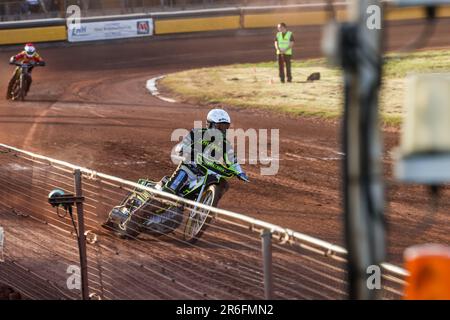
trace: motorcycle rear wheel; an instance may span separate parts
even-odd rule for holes
[[[129,238],[136,239],[142,231],[142,225],[145,220],[140,209],[138,212],[135,212],[127,223],[118,225],[118,229],[117,233],[121,235],[121,237],[125,238]]]

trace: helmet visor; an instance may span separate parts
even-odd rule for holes
[[[230,125],[229,123],[217,123],[215,126],[217,129],[223,132],[225,132],[228,128],[229,130]]]

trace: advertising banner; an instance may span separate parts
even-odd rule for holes
[[[115,39],[149,36],[153,35],[153,19],[139,19],[93,22],[80,23],[77,27],[74,23],[68,26],[68,42],[74,42]]]

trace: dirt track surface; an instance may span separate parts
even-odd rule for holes
[[[171,104],[151,97],[145,88],[146,80],[155,76],[184,69],[236,63],[273,60],[273,33],[261,30],[252,32],[242,31],[235,35],[225,34],[202,38],[186,37],[89,44],[44,46],[39,51],[49,64],[46,68],[35,68],[32,88],[26,102],[11,102],[0,99],[0,142],[132,180],[145,176],[156,180],[172,172],[174,167],[170,160],[170,151],[175,142],[170,141],[171,132],[177,128],[192,128],[194,120],[203,120],[209,107],[181,103]],[[340,199],[339,122],[310,118],[291,118],[266,112],[229,108],[235,128],[280,129],[280,170],[276,176],[260,176],[258,166],[244,165],[244,169],[249,173],[251,184],[233,181],[230,190],[222,200],[221,207],[296,230],[321,239],[342,245],[343,241]],[[431,215],[428,195],[425,188],[417,186],[398,186],[390,177],[392,162],[390,152],[397,143],[398,129],[389,128],[385,130],[385,165],[388,182],[387,196],[389,201],[386,209],[389,237],[389,262],[401,263],[403,250],[410,245],[426,242],[449,243],[448,215],[450,206],[450,189],[444,190],[439,213]],[[315,27],[296,29],[296,58],[319,57],[320,29]],[[421,27],[417,22],[399,24],[390,30],[388,47],[393,50],[400,47],[412,40],[405,35],[416,35]],[[427,44],[431,47],[450,47],[450,20],[442,20],[438,25],[436,34]],[[4,92],[12,70],[6,63],[14,51],[4,50],[0,55],[0,92]],[[8,224],[7,219],[1,215],[1,224]]]

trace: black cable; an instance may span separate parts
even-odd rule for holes
[[[71,206],[67,206],[69,207],[65,209],[67,210],[68,209],[69,214],[71,218],[71,219],[75,232],[76,233],[79,244],[80,246],[79,237],[78,230],[75,223],[73,216],[72,208]]]

